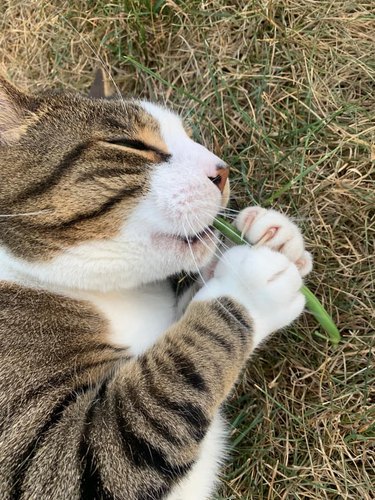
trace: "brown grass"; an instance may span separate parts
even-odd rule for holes
[[[35,90],[56,86],[86,91],[99,58],[111,67],[121,91],[162,101],[186,115],[193,124],[195,136],[232,164],[235,208],[254,203],[277,207],[294,216],[304,229],[308,245],[315,257],[315,269],[307,283],[332,313],[343,335],[343,343],[334,350],[318,330],[316,323],[307,313],[297,326],[275,336],[251,363],[227,409],[232,422],[233,458],[225,471],[224,484],[219,499],[375,499],[374,285],[375,57],[375,5],[373,0],[340,0],[166,1],[90,2],[43,2],[31,0],[1,2],[0,34],[1,62],[13,80]]]

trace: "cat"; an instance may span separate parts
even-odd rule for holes
[[[214,217],[227,205],[229,197],[228,165],[192,139],[180,118],[172,111],[151,102],[114,98],[106,101],[104,91],[93,91],[91,98],[72,93],[46,93],[34,95],[21,91],[1,76],[0,89],[0,499],[202,500],[210,498],[217,487],[220,465],[225,458],[226,434],[220,411],[253,350],[273,332],[290,324],[303,311],[302,278],[312,267],[311,255],[306,251],[300,230],[284,214],[251,206],[240,212],[235,224],[253,246],[221,247],[212,226]],[[180,273],[199,272],[201,280],[177,297],[171,279]]]

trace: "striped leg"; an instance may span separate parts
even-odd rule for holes
[[[192,470],[200,454],[200,446],[219,407],[230,391],[249,353],[251,341],[249,318],[242,308],[229,300],[222,299],[217,302],[193,303],[188,309],[183,319],[169,330],[163,339],[141,357],[128,363],[102,390],[100,395],[91,406],[86,419],[86,427],[81,446],[82,460],[86,462],[83,476],[90,479],[83,481],[82,494],[92,482],[92,474],[96,474],[97,496],[104,491],[108,498],[162,498]],[[125,488],[112,479],[127,476]],[[115,474],[109,472],[115,464],[118,468]]]
[[[15,474],[20,499],[52,498],[56,500],[74,499],[139,500],[166,498],[189,473],[194,477],[195,465],[201,456],[201,447],[206,445],[205,438],[221,404],[228,395],[251,349],[252,340],[250,318],[241,306],[229,299],[222,299],[211,301],[193,302],[179,322],[172,326],[158,342],[141,356],[115,365],[110,375],[92,387],[88,384],[74,390],[57,408],[46,425],[40,429],[22,476]]]

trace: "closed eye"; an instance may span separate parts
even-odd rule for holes
[[[156,147],[148,144],[140,140],[135,139],[121,138],[117,138],[113,139],[108,139],[104,141],[108,144],[111,144],[128,148],[139,151],[156,153],[162,161],[166,162],[170,159],[171,155],[162,151]]]
[[[139,140],[135,140],[124,138],[120,138],[116,139],[106,140],[107,143],[121,146],[142,151],[155,151],[155,148]]]

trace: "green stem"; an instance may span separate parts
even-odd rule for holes
[[[304,295],[306,299],[306,304],[309,310],[315,317],[323,329],[327,334],[332,344],[337,345],[341,339],[339,331],[331,317],[313,293],[303,284],[301,291]],[[248,243],[242,237],[240,232],[231,224],[221,217],[217,217],[214,222],[214,227],[230,240],[236,244],[243,244]]]

